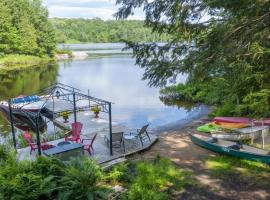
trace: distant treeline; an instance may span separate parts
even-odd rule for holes
[[[98,18],[94,19],[63,19],[55,18],[51,20],[56,30],[57,41],[60,43],[65,43],[88,42],[96,43],[117,42],[121,42],[122,40],[126,40],[136,42],[150,42],[154,41],[163,42],[168,40],[168,35],[159,35],[155,33],[152,33],[151,29],[144,26],[144,22],[136,20],[112,20],[104,21]]]
[[[0,55],[11,54],[22,54],[29,55],[42,56],[46,55],[51,56],[54,54],[55,46],[56,46],[55,33],[52,25],[48,20],[48,13],[47,9],[42,6],[42,0],[0,0]]]

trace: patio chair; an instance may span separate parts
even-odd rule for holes
[[[86,138],[82,139],[82,141],[81,142],[84,147],[84,149],[86,152],[87,150],[89,154],[92,155],[91,151],[94,151],[93,146],[93,144],[96,138],[97,134],[97,133],[91,138]],[[84,141],[88,141],[86,140],[90,140],[90,143],[86,144],[84,144]]]
[[[23,137],[27,142],[30,147],[30,153],[31,155],[33,150],[34,151],[39,148],[38,147],[37,143],[34,142],[31,135],[29,134],[31,133],[26,132],[24,134],[23,132]],[[54,145],[49,144],[44,141],[45,142],[41,143],[41,150],[45,150],[55,147]]]
[[[73,123],[72,124],[72,132],[71,137],[67,137],[66,135],[65,140],[66,141],[67,141],[78,142],[76,143],[80,142],[80,138],[81,132],[83,125],[83,124],[79,122],[75,122]]]
[[[123,145],[123,149],[125,153],[125,146],[124,139],[123,135],[124,137],[124,132],[114,132],[116,133],[112,133],[112,146],[116,148],[121,148]],[[104,139],[107,144],[108,148],[110,144],[110,139],[109,137],[105,135]]]
[[[147,127],[148,128],[150,124],[148,124],[144,125],[141,129],[137,129],[137,132],[136,133],[132,133],[131,131],[130,135],[134,136],[135,138],[139,138],[142,146],[143,146],[143,142],[145,138],[149,138],[148,139],[150,143],[151,141],[150,137],[147,131]]]

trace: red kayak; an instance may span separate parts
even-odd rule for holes
[[[270,126],[270,118],[267,118],[262,120],[258,120],[254,119],[252,120],[248,118],[242,117],[216,117],[212,120],[215,122],[220,123],[218,122],[233,123],[239,123],[248,124],[252,124],[253,121],[253,125],[258,126],[262,126],[262,125],[266,126]]]
[[[240,117],[216,117],[212,120],[215,122],[219,122],[234,123],[242,123],[247,124],[251,122],[252,121],[248,118]]]

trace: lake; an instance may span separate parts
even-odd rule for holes
[[[1,84],[0,87],[0,100],[6,99],[20,95],[27,95],[32,94],[56,82],[59,82],[79,88],[86,94],[90,90],[90,95],[96,97],[113,102],[112,111],[112,117],[113,121],[133,128],[137,128],[147,123],[151,123],[151,128],[167,125],[186,118],[198,110],[198,106],[190,110],[177,106],[166,106],[159,98],[159,92],[160,88],[149,87],[146,81],[141,80],[144,70],[134,65],[135,61],[130,54],[130,52],[121,52],[123,44],[75,44],[73,45],[61,45],[62,48],[67,48],[75,51],[87,53],[89,58],[81,60],[61,61],[56,64],[52,64],[45,66],[41,66],[27,70],[0,75]],[[1,132],[9,132],[9,126],[5,119],[1,116],[0,121],[1,126],[0,128]],[[184,82],[185,77],[177,77]]]

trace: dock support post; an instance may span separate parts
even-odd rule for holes
[[[36,131],[37,144],[38,148],[38,155],[41,155],[42,152],[41,151],[40,134],[39,133],[39,120],[38,122],[39,118],[39,114],[38,117],[37,115],[35,119]]]
[[[76,108],[76,96],[74,92],[73,95],[73,105],[74,119],[75,124],[77,121]]]
[[[12,134],[14,149],[15,147],[15,151],[17,151],[16,145],[17,147],[16,143],[16,139],[14,126],[13,119],[12,107],[11,104],[12,104],[10,99],[8,103],[9,105],[9,112],[10,122]]]
[[[109,103],[109,125],[110,139],[110,153],[112,157],[113,155],[112,140],[112,123],[111,108],[111,103]]]

